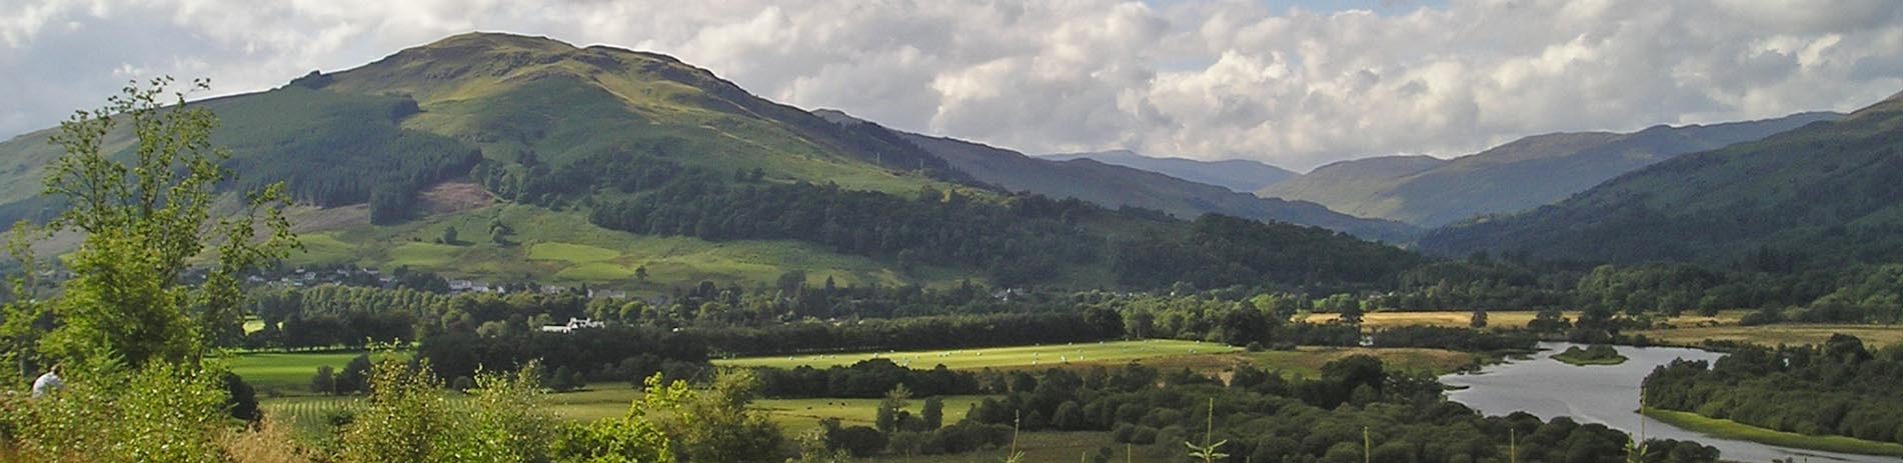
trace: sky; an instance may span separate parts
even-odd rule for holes
[[[1148,154],[1208,159],[1251,159],[1300,170],[1343,159],[1392,154],[1462,155],[1531,134],[1759,119],[1812,110],[1853,110],[1903,90],[1903,1],[1885,0],[1255,0],[1048,1],[882,0],[769,1],[511,0],[0,0],[0,138],[52,126],[76,109],[96,107],[129,79],[161,75],[210,79],[217,95],[271,89],[312,70],[336,71],[365,64],[400,50],[471,30],[543,35],[579,45],[604,44],[668,54],[713,71],[760,96],[809,109],[834,108],[899,129],[973,140],[1035,154],[1128,148]]]

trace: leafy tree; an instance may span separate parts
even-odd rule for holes
[[[440,239],[440,243],[453,245],[458,243],[458,230],[453,226],[448,226],[443,229]]]
[[[923,403],[920,415],[923,425],[926,430],[935,430],[943,426],[943,407],[944,405],[942,397],[934,395],[925,399]]]
[[[280,183],[246,196],[243,212],[224,218],[214,218],[215,188],[233,175],[219,164],[230,154],[211,145],[210,132],[219,122],[209,111],[185,105],[183,93],[166,94],[171,78],[157,78],[146,87],[129,85],[104,108],[73,115],[52,139],[67,152],[48,166],[44,195],[66,199],[71,206],[46,225],[45,233],[74,232],[84,235],[78,249],[63,259],[73,274],[60,297],[45,305],[23,304],[8,319],[36,320],[44,309],[58,324],[37,343],[40,354],[88,363],[111,359],[135,368],[154,362],[183,362],[199,360],[221,326],[238,323],[242,296],[237,279],[262,263],[282,256],[297,243],[280,211],[286,200]],[[187,267],[209,248],[212,256],[200,284],[185,286]],[[108,151],[109,139],[121,126],[128,127],[135,143],[126,155]],[[18,338],[27,327],[12,322],[6,334]],[[201,91],[209,87],[201,80],[193,86]],[[266,240],[256,240],[262,224]]]
[[[1477,308],[1471,314],[1469,326],[1472,328],[1478,329],[1487,327],[1488,323],[1488,316],[1487,311],[1483,308]]]

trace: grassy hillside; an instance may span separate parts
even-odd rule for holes
[[[314,72],[273,90],[196,102],[225,121],[212,137],[234,155],[226,165],[240,176],[231,191],[287,181],[296,200],[295,222],[307,245],[292,264],[338,263],[388,269],[404,266],[497,283],[527,280],[657,291],[706,280],[757,286],[795,269],[844,284],[940,284],[969,278],[1003,283],[1103,287],[1127,279],[1108,268],[1126,244],[1185,234],[1190,224],[1141,211],[1117,212],[1124,203],[1190,218],[1209,212],[1327,227],[1398,242],[1414,230],[1401,224],[1352,218],[1313,204],[1267,200],[1149,172],[1088,161],[1050,162],[1008,152],[966,156],[919,146],[926,139],[868,124],[840,124],[812,113],[758,98],[708,72],[663,55],[598,46],[583,48],[544,38],[476,32],[401,51],[361,67],[333,73]],[[42,131],[0,145],[0,219],[43,218],[60,207],[33,195],[42,167],[57,154]],[[1324,243],[1327,251],[1381,247],[1328,233],[1295,233]],[[992,184],[1108,205],[1014,195]],[[1215,268],[1225,253],[1209,253],[1210,262],[1177,262]],[[124,149],[127,137],[118,134],[109,149]]]
[[[1831,113],[1805,113],[1777,119],[1706,126],[1654,127],[1628,134],[1600,132],[1547,134],[1524,138],[1479,153],[1442,162],[1402,157],[1376,158],[1320,168],[1312,174],[1264,189],[1261,195],[1317,202],[1353,215],[1395,220],[1425,227],[1435,227],[1481,215],[1520,211],[1555,202],[1619,175],[1685,153],[1715,149],[1737,143],[1756,140],[1814,122],[1832,120],[1842,115]]]
[[[1785,255],[1815,266],[1903,259],[1903,243],[1895,239],[1903,225],[1903,129],[1903,97],[1894,97],[1833,122],[1818,122],[1755,142],[1679,157],[1618,177],[1553,206],[1522,214],[1467,223],[1436,231],[1423,241],[1424,248],[1438,253],[1461,254],[1477,250],[1524,251],[1538,257],[1619,262],[1687,259],[1736,264],[1748,256]]]
[[[1159,173],[1177,178],[1210,185],[1220,186],[1235,192],[1253,192],[1296,176],[1294,172],[1257,161],[1236,159],[1216,161],[1205,161],[1173,157],[1152,157],[1126,150],[1039,155],[1038,158],[1059,161],[1078,159],[1089,159],[1104,163]]]

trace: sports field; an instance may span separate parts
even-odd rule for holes
[[[913,369],[930,369],[942,364],[951,369],[1050,367],[1068,365],[1121,364],[1129,361],[1169,357],[1239,352],[1241,348],[1215,343],[1173,340],[1143,340],[950,350],[852,353],[760,357],[714,360],[718,366],[790,368],[802,366],[821,368],[850,365],[864,360],[883,358]]]

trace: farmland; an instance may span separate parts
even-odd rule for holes
[[[942,364],[951,369],[972,369],[995,368],[1001,369],[1077,365],[1120,364],[1132,361],[1170,357],[1236,352],[1240,348],[1214,343],[1172,340],[1146,340],[1074,344],[926,351],[850,353],[746,358],[717,360],[714,364],[722,366],[788,368],[803,366],[822,368],[847,365],[876,358],[883,358],[911,368],[926,369]]]

